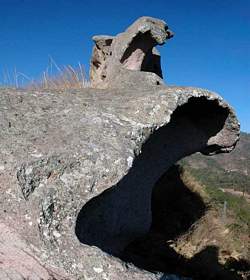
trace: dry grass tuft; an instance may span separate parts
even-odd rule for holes
[[[29,77],[23,73],[19,72],[15,69],[10,75],[8,71],[4,73],[3,85],[18,88],[23,88],[31,90],[55,90],[76,89],[80,89],[89,87],[90,85],[89,81],[87,80],[85,71],[83,65],[79,63],[77,67],[73,67],[70,65],[59,67],[50,56],[48,66],[39,79],[35,80]]]
[[[71,65],[63,66],[63,68],[58,68],[58,73],[55,75],[50,75],[47,71],[43,72],[42,79],[39,81],[33,81],[26,86],[27,89],[44,90],[54,90],[75,89],[79,89],[89,87],[89,83],[85,77],[86,76],[84,71],[82,65],[78,64],[80,65],[76,68],[73,68]]]

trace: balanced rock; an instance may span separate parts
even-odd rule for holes
[[[160,62],[160,56],[158,52],[155,48],[156,45],[163,45],[167,39],[173,38],[173,32],[169,30],[165,22],[161,20],[149,17],[141,17],[130,26],[125,32],[121,33],[114,37],[108,36],[94,36],[93,39],[95,43],[93,50],[93,54],[91,62],[90,75],[90,79],[93,87],[103,88],[118,87],[138,87],[138,81],[140,81],[140,87],[145,87],[164,84]]]

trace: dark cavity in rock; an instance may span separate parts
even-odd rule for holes
[[[122,58],[121,63],[126,69],[140,71],[151,72],[156,74],[163,79],[160,60],[160,55],[156,48],[154,48],[157,44],[155,40],[151,36],[150,32],[146,32],[145,34],[141,33],[138,33],[137,36],[133,39],[124,53]]]
[[[154,132],[151,136],[144,144],[142,148],[141,153],[135,160],[132,167],[128,173],[119,183],[88,202],[81,210],[77,218],[75,232],[80,242],[98,247],[104,251],[119,257],[123,255],[124,249],[134,240],[143,236],[149,232],[151,226],[155,227],[158,222],[155,214],[152,221],[151,203],[152,191],[156,183],[167,170],[176,162],[182,158],[196,152],[200,152],[207,153],[207,145],[208,139],[217,134],[223,127],[228,116],[228,109],[218,106],[217,101],[209,100],[202,98],[191,98],[189,102],[177,108],[173,114],[170,123]]]

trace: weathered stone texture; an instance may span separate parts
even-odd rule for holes
[[[163,87],[159,86],[148,90],[140,90],[135,93],[133,90],[100,90],[88,89],[80,91],[56,92],[32,92],[9,90],[1,90],[0,99],[1,150],[0,155],[1,169],[0,173],[1,191],[1,222],[13,228],[40,250],[36,253],[44,262],[53,264],[63,268],[72,275],[95,275],[96,279],[105,279],[102,273],[95,272],[94,267],[103,267],[104,272],[112,279],[123,278],[132,279],[133,273],[141,273],[127,268],[117,260],[106,255],[98,249],[81,244],[78,239],[87,243],[100,242],[99,247],[106,249],[110,246],[111,253],[116,254],[135,237],[146,232],[151,224],[150,209],[151,188],[165,170],[180,158],[197,151],[206,153],[223,152],[232,150],[238,138],[238,124],[233,111],[221,98],[205,90],[189,88]],[[83,205],[112,186],[112,190],[99,199],[97,208],[90,205],[83,209]],[[155,276],[145,273],[143,279],[154,279]]]

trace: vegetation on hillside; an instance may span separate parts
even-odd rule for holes
[[[152,271],[160,271],[190,277],[195,280],[213,280],[217,279],[224,280],[246,280],[250,275],[250,252],[249,248],[250,236],[250,204],[246,201],[244,197],[240,197],[224,192],[216,186],[206,184],[206,180],[202,181],[192,172],[197,170],[193,169],[186,163],[181,162],[179,165],[172,166],[157,182],[154,187],[152,195],[152,224],[150,232],[147,235],[137,239],[133,242],[125,249],[123,259],[145,269]]]
[[[240,140],[235,149],[235,150],[228,154],[221,154],[210,157],[199,154],[193,155],[182,160],[181,163],[184,167],[186,171],[192,179],[201,186],[207,195],[207,201],[212,208],[216,210],[218,214],[224,221],[225,226],[232,232],[231,238],[239,245],[238,248],[239,252],[244,246],[246,256],[250,259],[250,134],[244,133],[242,131]]]
[[[220,180],[216,183],[216,178],[210,175],[211,180],[206,177],[209,172],[202,173],[202,171],[197,172],[197,168],[193,168],[186,162],[181,164],[184,171],[183,180],[188,189],[199,194],[207,206],[207,210],[203,217],[194,224],[193,227],[177,240],[175,245],[177,251],[188,257],[192,258],[206,247],[215,245],[218,249],[218,261],[225,268],[231,268],[231,263],[238,263],[238,274],[243,277],[239,279],[249,279],[250,275],[250,202],[242,195],[239,196],[228,192],[223,189]],[[209,262],[209,257],[206,257],[206,262]],[[248,181],[249,184],[249,177],[247,177]]]
[[[241,230],[241,233],[244,233],[250,237],[250,204],[248,200],[244,197],[244,192],[240,196],[226,191],[222,188],[225,187],[225,180],[221,179],[219,173],[216,173],[214,177],[213,171],[209,173],[209,169],[198,169],[192,168],[187,164],[185,164],[185,169],[196,182],[202,186],[207,195],[207,202],[219,212],[222,219],[225,219],[224,223],[228,223],[229,228],[236,232]],[[250,177],[243,177],[242,181],[238,179],[241,177],[239,176],[235,178],[237,178],[242,186],[244,186],[243,182],[245,181],[250,186]],[[239,189],[242,187],[237,187],[235,182],[235,188]],[[226,179],[230,182],[230,178]]]
[[[200,194],[204,201],[208,206],[208,210],[202,219],[199,220],[192,230],[186,233],[176,244],[176,249],[190,256],[209,244],[216,243],[219,249],[219,258],[221,263],[226,267],[231,265],[231,262],[236,262],[244,264],[241,268],[248,263],[247,268],[242,274],[243,279],[249,279],[250,275],[250,270],[249,266],[250,258],[250,134],[245,133],[241,133],[241,138],[234,151],[228,154],[221,154],[210,157],[198,153],[179,161],[185,171],[185,180],[187,188],[191,188],[196,185],[195,190]]]
[[[232,189],[241,191],[250,194],[250,134],[244,133],[242,131],[241,135],[240,140],[235,149],[235,150],[228,154],[219,154],[212,157],[201,155],[203,154],[196,154],[189,157],[183,160],[182,162],[189,165],[192,170],[192,174],[202,182],[209,186],[224,189]]]

